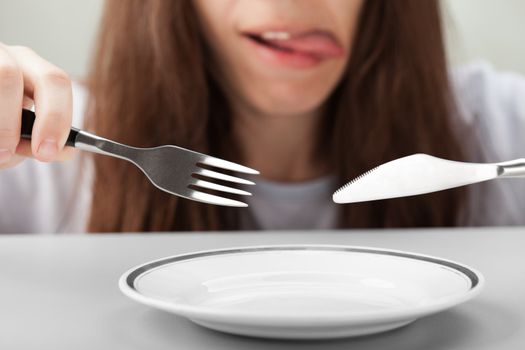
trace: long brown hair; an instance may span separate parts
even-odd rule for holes
[[[324,128],[320,132],[324,154],[332,154],[331,164],[341,184],[376,165],[412,153],[423,152],[450,159],[464,160],[463,150],[455,132],[454,111],[449,87],[438,4],[436,0],[366,0],[363,7],[351,57],[345,75],[327,102]],[[237,161],[234,154],[226,154],[225,149],[233,149],[227,100],[210,72],[206,49],[192,1],[132,0],[125,2],[110,0],[106,5],[97,49],[89,82],[91,97],[88,113],[92,127],[99,135],[136,146],[147,147],[163,144],[173,144]],[[163,193],[150,184],[143,174],[132,166],[107,157],[98,157],[95,162],[95,177],[92,208],[89,230],[95,232],[237,229],[239,210],[203,205]],[[457,224],[466,192],[454,190],[425,196],[342,206],[341,227],[379,227],[448,226]]]

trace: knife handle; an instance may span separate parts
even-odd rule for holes
[[[525,177],[525,158],[520,158],[522,159],[518,159],[506,162],[498,163],[498,173],[500,177]]]

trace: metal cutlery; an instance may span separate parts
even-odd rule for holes
[[[333,201],[337,203],[351,203],[409,196],[423,194],[486,181],[498,178],[525,177],[525,158],[499,163],[480,164],[474,163],[467,163],[447,160],[424,154],[415,154],[410,156],[397,159],[381,165],[365,173],[346,184],[333,194]]]
[[[167,145],[151,148],[139,148],[129,146],[106,139],[76,128],[71,128],[66,145],[82,150],[114,157],[126,160],[132,163],[142,170],[149,180],[157,187],[165,192],[195,201],[211,204],[236,207],[247,207],[246,203],[236,200],[204,192],[203,189],[244,196],[251,195],[249,192],[236,188],[214,183],[213,179],[241,185],[254,185],[254,182],[234,176],[221,173],[219,169],[244,174],[259,174],[256,170],[231,162],[172,145]],[[35,118],[34,112],[24,109],[22,115],[21,137],[25,139],[31,139],[31,135]],[[217,171],[211,170],[207,167],[217,168]]]

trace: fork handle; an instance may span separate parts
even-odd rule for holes
[[[128,146],[103,138],[82,130],[72,127],[71,128],[66,142],[66,146],[74,147],[81,150],[115,157],[127,160],[134,157],[136,152],[137,148]],[[22,112],[21,135],[22,138],[30,140],[34,123],[36,117],[34,112],[23,108]]]
[[[23,108],[22,113],[21,134],[21,138],[31,140],[32,131],[36,117],[34,112]],[[80,130],[71,126],[70,132],[66,141],[66,146],[75,147],[76,140]]]

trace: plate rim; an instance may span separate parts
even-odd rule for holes
[[[122,293],[133,300],[152,307],[168,311],[187,318],[203,319],[229,323],[246,322],[289,325],[292,321],[295,324],[311,324],[312,320],[304,315],[281,315],[277,317],[266,314],[256,314],[249,312],[225,311],[211,307],[188,305],[146,296],[135,289],[134,283],[140,276],[157,268],[179,261],[189,260],[208,256],[269,251],[325,251],[371,253],[423,261],[443,266],[456,271],[471,281],[471,288],[461,295],[447,298],[439,302],[435,302],[429,305],[423,305],[393,310],[364,312],[357,314],[348,314],[318,315],[315,319],[317,323],[329,324],[354,323],[367,323],[379,320],[385,322],[408,317],[417,318],[444,310],[472,299],[480,293],[485,284],[485,278],[479,271],[467,265],[451,260],[441,258],[431,255],[416,253],[400,250],[365,246],[322,244],[278,244],[269,245],[240,246],[197,251],[169,256],[149,261],[128,269],[119,279],[118,285]]]

